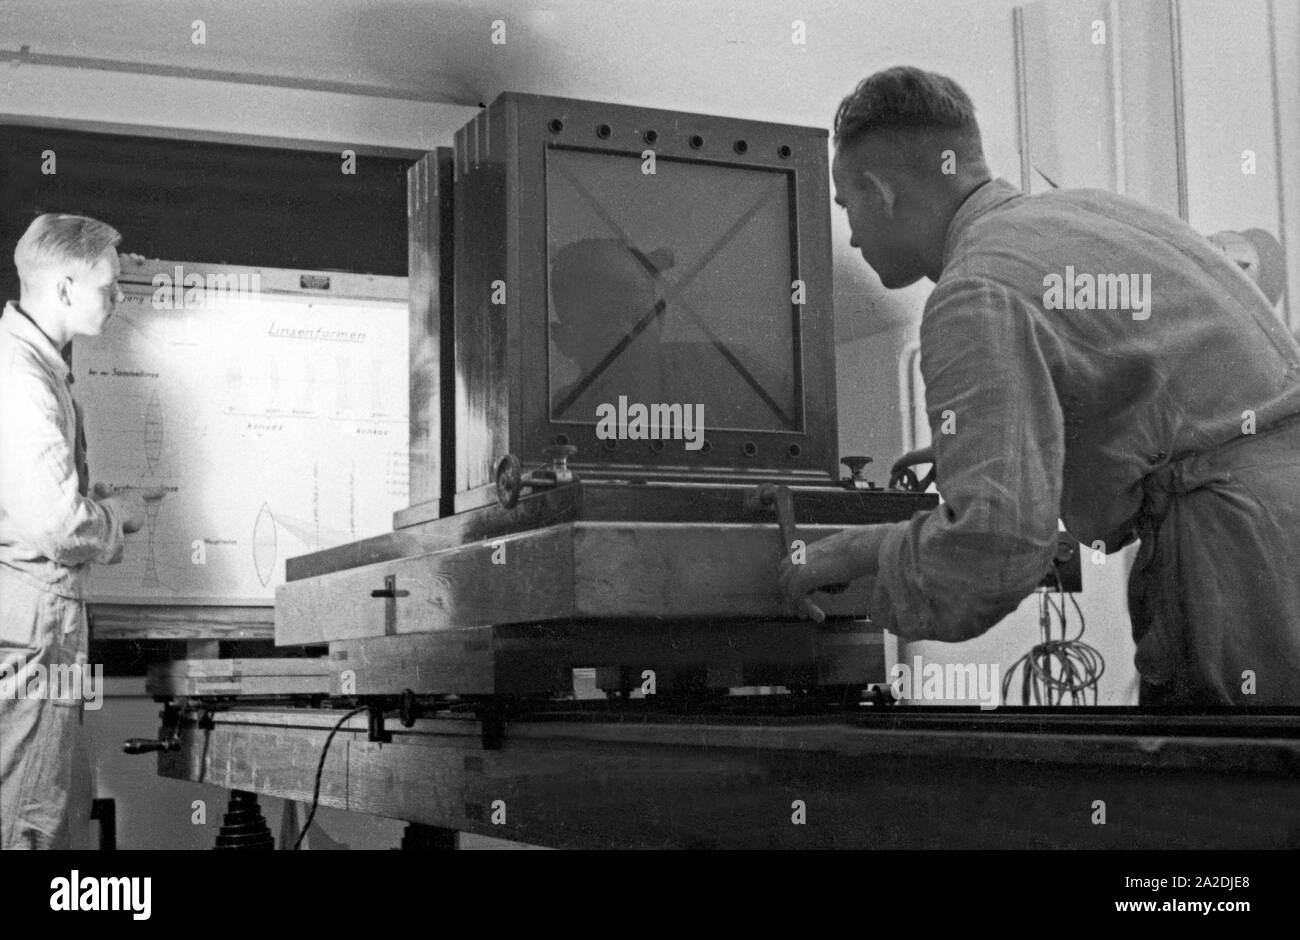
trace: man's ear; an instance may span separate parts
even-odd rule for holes
[[[72,277],[65,275],[59,277],[55,282],[55,293],[60,303],[66,306],[71,305],[71,301]]]
[[[892,218],[897,194],[895,187],[887,180],[868,170],[862,169],[861,174],[861,182],[864,189],[875,192],[885,208],[887,214]]]

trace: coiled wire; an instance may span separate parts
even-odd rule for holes
[[[1060,573],[1055,567],[1059,605],[1052,598],[1050,589],[1040,591],[1040,626],[1043,639],[1010,667],[1002,682],[1002,700],[1005,704],[1017,671],[1022,671],[1021,688],[1021,705],[1064,705],[1068,694],[1071,704],[1089,704],[1087,692],[1091,691],[1092,706],[1098,703],[1098,683],[1105,670],[1104,658],[1095,648],[1081,640],[1086,626],[1083,613],[1072,592],[1068,596],[1079,618],[1079,629],[1076,637],[1068,638],[1067,611]],[[1060,624],[1060,637],[1053,639],[1052,630],[1053,612]]]

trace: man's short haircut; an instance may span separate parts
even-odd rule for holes
[[[37,273],[42,270],[94,265],[105,251],[121,243],[121,234],[110,225],[85,216],[55,213],[46,213],[36,218],[19,240],[14,250],[14,262],[21,281],[25,284]]]
[[[837,147],[851,147],[871,133],[879,131],[949,131],[979,147],[979,131],[974,107],[969,97],[953,80],[938,74],[907,66],[898,66],[877,72],[863,80],[839,105],[834,122],[834,139]]]

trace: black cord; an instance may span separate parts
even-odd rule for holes
[[[369,706],[361,706],[346,713],[336,724],[329,734],[323,747],[316,773],[311,807],[305,822],[291,850],[298,850],[313,821],[319,805],[319,797],[324,768],[329,748],[335,735],[349,719],[358,714],[367,710]]]

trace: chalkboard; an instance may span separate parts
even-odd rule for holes
[[[407,274],[406,171],[414,159],[358,153],[353,173],[341,173],[340,151],[358,145],[342,142],[324,152],[0,124],[0,298],[18,299],[18,282],[10,261],[16,242],[33,218],[46,211],[89,215],[112,225],[124,235],[122,249],[151,257],[188,258],[220,264],[319,269],[399,277]]]
[[[149,504],[146,526],[129,538],[122,563],[92,568],[89,600],[104,603],[270,605],[284,576],[284,559],[392,530],[392,512],[408,506],[408,419],[406,279],[153,262],[128,265],[121,283],[126,297],[98,337],[78,338],[73,345],[74,392],[84,411],[90,479],[116,486],[165,487],[167,496]]]

